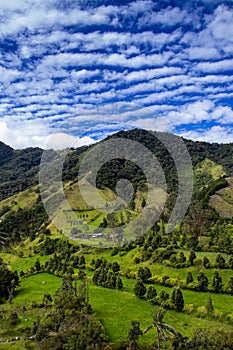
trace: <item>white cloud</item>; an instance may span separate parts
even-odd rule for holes
[[[220,55],[217,49],[213,47],[199,47],[195,46],[197,47],[192,47],[188,49],[187,48],[187,53],[190,59],[195,60],[206,60],[215,58],[216,59],[220,58]]]
[[[233,124],[233,110],[228,106],[217,106],[212,113],[212,118],[217,121],[221,124]]]
[[[148,69],[137,71],[131,72],[127,74],[124,78],[127,82],[132,82],[145,80],[149,80],[155,77],[168,76],[175,74],[180,74],[184,71],[179,67],[169,67],[165,66],[165,67],[153,69]]]
[[[231,99],[233,95],[233,77],[231,73],[233,65],[233,40],[231,35],[233,12],[228,6],[215,3],[208,7],[208,15],[203,1],[201,6],[194,8],[191,2],[167,7],[165,3],[159,5],[153,1],[132,1],[128,3],[102,6],[97,2],[78,2],[51,0],[44,2],[40,0],[10,0],[0,4],[0,34],[1,45],[0,60],[0,89],[3,96],[0,111],[1,128],[0,136],[18,147],[25,145],[43,145],[52,131],[75,134],[86,128],[104,123],[130,121],[136,125],[147,126],[151,128],[168,128],[167,124],[162,122],[164,117],[175,126],[186,124],[187,130],[190,124],[198,126],[202,122],[214,122],[220,126],[232,124],[232,116]]]
[[[187,10],[183,9],[183,10],[178,7],[172,7],[170,6],[157,12],[156,13],[152,12],[145,13],[143,17],[140,21],[141,26],[157,24],[159,23],[165,26],[170,27],[171,27],[178,24],[185,24],[192,23],[196,25],[196,27],[199,27],[199,20],[198,16],[194,13],[190,14]]]
[[[139,119],[135,121],[134,121],[130,123],[136,127],[137,127],[148,130],[154,130],[164,132],[170,132],[174,131],[174,127],[171,124],[167,118],[163,117],[155,117],[153,118],[147,118]]]
[[[191,139],[195,141],[202,141],[214,143],[232,143],[233,141],[233,129],[229,127],[214,126],[210,128],[209,129],[192,131],[184,131],[179,133],[179,135],[185,137],[183,138]]]
[[[0,140],[5,143],[8,144],[17,149],[25,148],[29,146],[34,146],[34,147],[38,146],[43,147],[46,143],[47,138],[48,134],[48,127],[41,121],[26,121],[24,120],[20,122],[15,120],[13,123],[2,121],[0,123]]]
[[[233,66],[233,59],[225,59],[227,60],[223,60],[215,62],[202,62],[197,64],[195,68],[195,70],[200,71],[198,70],[205,72],[218,72],[231,71]]]
[[[47,126],[43,125],[43,121],[22,121],[22,128],[15,128],[14,124],[9,126],[5,121],[0,121],[0,141],[10,145],[16,149],[20,149],[28,147],[29,145],[33,147],[47,148],[62,149],[69,147],[78,147],[91,144],[95,142],[93,139],[87,136],[81,137],[75,137],[66,133],[58,133],[52,134]]]
[[[56,150],[60,149],[71,148],[71,147],[76,148],[85,145],[89,145],[95,142],[93,139],[87,136],[81,137],[75,137],[71,135],[64,133],[54,133],[56,134],[49,135],[47,138],[46,148],[52,148]]]

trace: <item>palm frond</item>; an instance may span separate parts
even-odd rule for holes
[[[146,333],[153,328],[153,326],[151,325],[147,327],[143,332],[143,334],[147,334]]]

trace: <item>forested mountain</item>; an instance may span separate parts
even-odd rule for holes
[[[38,184],[38,176],[39,166],[43,150],[38,148],[29,148],[22,150],[14,150],[10,147],[0,143],[0,200]],[[210,183],[215,186],[212,182],[219,179],[211,177],[211,171],[205,166],[202,167],[202,162],[209,160],[213,162],[212,167],[222,166],[222,172],[218,177],[233,177],[233,144],[212,144],[204,142],[197,142],[183,139],[188,150],[192,160],[194,170],[198,168],[202,170],[197,173],[196,180],[195,191]],[[159,139],[160,134],[167,139],[171,138],[169,134],[154,132],[148,132],[144,130],[136,129],[128,131],[121,131],[107,138],[106,140],[119,138],[124,138],[136,141],[143,145],[154,154],[161,165],[165,174],[168,189],[168,193],[176,195],[178,181],[176,167],[173,158],[167,149]],[[142,170],[132,162],[121,159],[113,159],[105,164],[98,173],[97,180],[97,187],[103,188],[106,187],[114,191],[117,181],[122,178],[127,178],[132,182],[135,188],[142,186],[145,182],[145,177]],[[84,146],[77,149],[71,149],[65,161],[63,172],[63,181],[75,180],[78,176],[79,164],[79,160],[85,153],[89,149],[93,149],[94,145],[88,147]]]
[[[40,162],[42,153],[42,149],[38,148],[29,148],[21,150],[14,150],[10,147],[0,142],[0,200],[1,200],[35,185],[38,181],[38,169]]]

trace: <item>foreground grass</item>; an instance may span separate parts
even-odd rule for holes
[[[138,299],[132,292],[112,290],[92,285],[90,287],[90,302],[97,315],[102,322],[111,340],[116,344],[126,339],[132,320],[138,320],[143,330],[152,324],[151,309],[156,310],[159,306],[153,306],[147,301]],[[210,328],[216,331],[224,327],[225,330],[232,330],[233,327],[227,324],[208,318],[199,318],[194,315],[188,315],[187,313],[181,312],[181,313],[169,310],[165,314],[164,322],[174,326],[176,330],[189,338],[193,336],[195,329],[200,328]],[[144,343],[152,343],[156,337],[154,330],[150,330],[140,341]],[[199,295],[199,304],[202,305],[202,299],[203,295]]]
[[[135,280],[130,280],[123,278],[124,287],[123,291],[119,291],[105,288],[94,285],[90,280],[89,285],[89,291],[90,301],[93,311],[102,322],[110,339],[113,343],[118,344],[126,339],[132,320],[138,320],[143,330],[152,324],[151,309],[156,310],[158,306],[153,306],[147,301],[136,298],[133,292]],[[17,291],[12,305],[6,304],[2,306],[9,311],[11,307],[19,310],[21,320],[18,328],[12,329],[5,329],[5,333],[0,331],[0,336],[4,335],[4,340],[9,336],[15,336],[20,335],[20,328],[30,327],[42,311],[40,308],[29,308],[33,300],[38,304],[42,302],[44,293],[50,293],[53,297],[55,292],[61,283],[61,278],[45,273],[39,273],[22,279]],[[169,324],[174,326],[177,331],[190,338],[193,334],[196,328],[209,328],[218,330],[224,327],[225,330],[232,330],[233,327],[226,322],[220,322],[214,319],[208,318],[197,318],[195,314],[188,315],[184,312],[179,313],[174,311],[168,310],[165,315],[164,321]],[[183,291],[184,298],[186,304],[192,304],[196,307],[206,305],[208,294],[189,291]],[[214,307],[225,314],[229,313],[233,300],[233,296],[211,295],[213,301]],[[151,344],[156,338],[155,331],[153,329],[141,338],[141,343]],[[25,349],[23,341],[16,344],[12,344],[0,345],[4,349]],[[156,286],[158,293],[163,289],[171,293],[171,288],[159,286]],[[21,310],[22,304],[26,306],[27,310],[23,316]]]

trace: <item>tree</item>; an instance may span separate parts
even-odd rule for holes
[[[186,279],[186,283],[188,286],[188,284],[193,282],[193,276],[191,271],[188,271]]]
[[[225,268],[225,260],[221,254],[218,254],[216,257],[216,267],[221,268]]]
[[[149,286],[147,290],[147,292],[146,297],[148,301],[149,299],[149,301],[154,299],[157,295],[157,292],[154,286]]]
[[[35,268],[37,272],[41,270],[41,267],[39,259],[37,259],[34,265]]]
[[[172,293],[172,302],[175,307],[176,311],[182,311],[184,307],[184,301],[182,292],[180,288],[178,287],[174,287]]]
[[[161,290],[159,297],[161,304],[162,304],[169,299],[169,295],[165,290]]]
[[[233,269],[233,257],[232,254],[229,258],[228,263],[229,268],[232,269]]]
[[[144,282],[147,283],[148,283],[148,281],[152,276],[152,274],[149,268],[147,266],[145,267],[144,268]]]
[[[153,277],[152,276],[150,269],[147,267],[144,268],[140,266],[138,270],[138,274],[137,275],[138,279],[141,279],[144,283],[148,283],[149,278]]]
[[[138,280],[135,285],[134,288],[134,292],[137,297],[142,299],[146,293],[147,290],[145,285],[144,284],[142,280]]]
[[[107,278],[105,286],[109,288],[115,288],[116,286],[116,279],[117,281],[115,273],[111,270],[109,270],[107,274]]]
[[[132,350],[134,350],[138,348],[138,340],[141,335],[143,335],[143,333],[141,329],[140,328],[140,323],[137,321],[132,321],[131,326],[128,333],[128,339],[130,342],[130,346]]]
[[[137,277],[138,279],[144,281],[145,278],[144,273],[144,268],[140,266],[138,270]]]
[[[123,283],[121,278],[120,277],[120,276],[117,277],[116,286],[118,290],[124,289],[123,288]]]
[[[230,294],[233,294],[233,277],[230,277],[227,285],[227,289],[229,290]]]
[[[194,251],[192,250],[191,249],[189,256],[189,258],[188,258],[191,266],[192,265],[193,267],[194,263],[195,258],[196,260],[196,255]]]
[[[212,302],[212,298],[210,296],[209,294],[206,307],[208,314],[212,314],[214,310],[213,303]]]
[[[160,234],[156,233],[156,234],[153,238],[151,242],[151,245],[152,249],[156,249],[161,246],[162,240],[162,238]]]
[[[9,298],[10,295],[13,296],[13,293],[15,289],[19,283],[19,279],[18,276],[17,271],[13,272],[8,268],[7,263],[6,265],[0,257],[0,302],[4,300],[5,299]]]
[[[151,329],[154,327],[156,329],[158,346],[158,350],[160,350],[160,341],[162,340],[166,340],[170,337],[168,336],[174,336],[177,334],[174,328],[174,327],[171,326],[163,322],[164,314],[164,309],[161,307],[160,306],[155,314],[151,309],[151,313],[153,320],[153,325],[149,326],[143,333],[145,334]]]
[[[85,268],[85,258],[82,254],[79,258],[79,267],[83,269]]]
[[[186,260],[186,258],[183,252],[180,252],[179,259],[181,263],[184,263]]]
[[[216,293],[219,293],[221,291],[222,287],[222,279],[218,271],[216,270],[213,275],[212,282],[211,286]]]
[[[112,267],[113,272],[116,273],[120,271],[120,264],[119,266],[118,262],[113,262]]]
[[[202,234],[208,227],[210,218],[212,214],[211,210],[207,209],[203,209],[203,208],[200,202],[193,202],[189,208],[189,210],[188,214],[185,219],[183,224],[182,229],[184,225],[184,229],[187,230],[190,235],[190,237],[188,241],[190,247],[194,250],[197,248],[199,242],[199,238]]]
[[[208,268],[209,266],[209,260],[205,255],[203,258],[203,266],[204,268]]]
[[[208,279],[203,272],[200,272],[198,276],[197,275],[198,285],[198,289],[201,291],[205,291],[207,289],[208,285],[209,284]]]
[[[52,303],[53,300],[50,294],[49,293],[45,293],[43,297],[43,302],[46,304]]]

